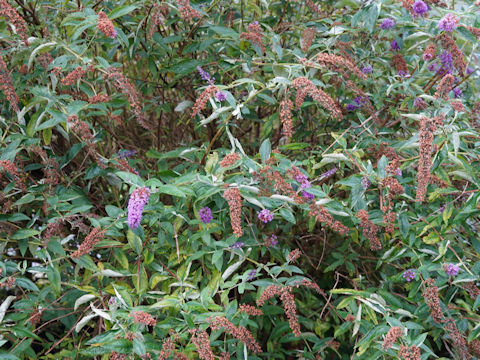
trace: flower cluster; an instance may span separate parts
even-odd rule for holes
[[[133,317],[134,322],[138,324],[143,324],[149,326],[155,326],[156,324],[156,320],[149,314],[143,311],[136,311],[132,313],[131,312],[130,316]]]
[[[285,97],[280,103],[280,115],[279,113],[280,120],[283,126],[283,132],[285,136],[289,138],[292,137],[293,133],[293,128],[292,113],[291,111],[293,107],[293,104],[291,100],[287,97]]]
[[[319,64],[328,68],[334,71],[340,72],[344,77],[348,78],[351,71],[361,79],[366,79],[365,73],[362,73],[354,62],[346,58],[341,56],[324,53],[318,54],[316,59]]]
[[[239,307],[239,311],[251,316],[259,316],[263,315],[263,311],[251,305],[247,304],[240,304]]]
[[[267,209],[262,209],[258,214],[258,218],[265,224],[272,221],[274,217],[274,214],[272,213]]]
[[[211,327],[213,331],[218,331],[223,329],[229,334],[246,345],[248,349],[254,353],[259,353],[263,351],[260,346],[249,331],[243,326],[237,327],[224,317],[215,317],[211,323]]]
[[[448,263],[443,266],[445,273],[450,276],[454,276],[458,275],[460,269],[459,268],[459,267],[451,263]]]
[[[67,76],[62,79],[61,80],[62,85],[66,86],[70,86],[74,84],[79,80],[83,78],[83,77],[89,70],[89,68],[85,68],[85,69],[80,66],[79,66],[74,69],[74,70],[67,74]]]
[[[377,251],[381,249],[382,245],[377,236],[378,230],[378,226],[372,223],[369,219],[369,215],[367,211],[362,209],[358,212],[358,216],[361,222],[361,226],[363,229],[363,235],[369,240],[370,244],[370,249],[373,251]]]
[[[277,245],[278,244],[278,240],[276,235],[272,234],[271,236],[266,238],[265,241],[265,246],[269,247],[273,247]]]
[[[393,28],[396,24],[395,20],[394,20],[390,18],[387,18],[383,20],[380,26],[382,28],[380,29],[387,30]]]
[[[29,44],[28,39],[27,28],[26,24],[24,20],[14,8],[10,6],[7,0],[0,0],[0,16],[6,18],[7,22],[11,23],[15,28],[16,32],[20,37],[26,46],[30,45]]]
[[[442,323],[444,318],[443,311],[442,313],[441,306],[439,296],[439,291],[437,286],[433,285],[435,280],[430,279],[424,282],[426,286],[424,291],[423,296],[431,312],[432,319],[437,323]]]
[[[403,335],[403,329],[400,327],[391,327],[388,332],[382,344],[383,349],[387,349],[391,348],[394,343],[395,343],[397,339]]]
[[[247,28],[248,32],[242,32],[240,36],[241,39],[245,39],[250,41],[253,44],[259,47],[261,51],[262,54],[265,53],[265,46],[263,43],[263,35],[261,27],[257,21],[254,22],[249,24]]]
[[[163,23],[165,17],[167,17],[169,12],[169,8],[167,4],[165,2],[162,2],[154,4],[152,11],[151,19],[149,27],[148,36],[151,39],[156,31],[158,26],[162,23]]]
[[[430,169],[432,165],[431,153],[433,149],[434,132],[438,125],[442,124],[442,117],[437,117],[433,119],[423,117],[420,122],[420,131],[419,135],[420,145],[419,163],[417,176],[418,186],[417,184],[416,200],[422,202],[424,201],[426,194],[427,187],[431,177],[430,174]]]
[[[98,17],[97,26],[98,30],[105,34],[108,37],[113,39],[116,38],[117,34],[115,30],[112,22],[103,11],[98,12]]]
[[[433,42],[428,44],[423,54],[423,60],[428,61],[435,59],[437,49],[435,43],[434,44]]]
[[[78,258],[84,255],[89,253],[93,249],[96,244],[104,238],[106,231],[107,230],[102,230],[98,227],[93,229],[90,233],[85,239],[76,251],[71,254],[71,258]]]
[[[415,270],[411,269],[410,269],[403,272],[402,276],[408,283],[416,278],[416,275]]]
[[[113,67],[109,67],[106,74],[104,75],[104,79],[112,81],[112,83],[115,89],[125,95],[127,98],[133,113],[138,123],[144,128],[148,130],[152,128],[152,127],[147,118],[142,111],[142,107],[140,103],[140,97],[136,89],[130,82],[122,73],[119,69]]]
[[[347,227],[340,222],[335,220],[325,207],[312,203],[310,206],[309,216],[314,218],[318,221],[324,223],[333,230],[345,236],[349,231],[348,227]]]
[[[196,100],[196,101],[193,107],[191,115],[192,118],[196,116],[198,114],[204,109],[205,109],[208,99],[213,96],[218,92],[218,88],[214,85],[209,85],[209,86],[205,88],[205,89]]]
[[[417,0],[412,6],[412,9],[415,15],[418,16],[424,16],[428,11],[428,7],[426,3],[421,0]]]
[[[15,90],[13,86],[12,80],[10,75],[6,64],[2,56],[0,54],[0,88],[9,102],[12,108],[15,112],[19,111],[18,103],[19,99]]]
[[[447,32],[452,32],[457,26],[459,19],[458,17],[451,13],[449,13],[443,17],[439,22],[438,24],[438,28]]]
[[[295,262],[300,256],[301,255],[301,251],[298,249],[294,249],[289,253],[287,257],[287,261],[291,263]]]
[[[302,33],[301,42],[301,48],[303,52],[307,52],[311,45],[315,37],[316,33],[316,28],[312,27],[310,27],[305,29]]]
[[[147,203],[150,196],[150,190],[145,187],[141,188],[138,188],[134,190],[130,196],[128,206],[128,224],[131,229],[135,229],[140,225],[142,214],[144,208]]]
[[[421,360],[421,356],[420,349],[415,345],[408,347],[404,345],[400,345],[398,355],[399,359],[408,360]]]
[[[266,288],[262,293],[260,297],[257,301],[257,306],[263,306],[266,301],[271,298],[275,296],[280,296],[284,310],[287,316],[289,323],[291,329],[295,336],[300,336],[301,332],[297,317],[297,310],[291,288],[277,285],[271,285]]]
[[[213,218],[212,215],[211,209],[208,207],[203,207],[199,212],[200,219],[202,223],[207,224],[211,222]]]
[[[206,331],[198,329],[192,329],[188,331],[192,334],[191,341],[197,349],[198,355],[200,359],[205,360],[214,360],[215,358],[211,348],[210,343],[209,337]]]
[[[180,16],[186,21],[188,22],[192,22],[194,18],[200,19],[202,18],[202,14],[197,10],[192,8],[190,4],[190,0],[177,0],[177,3],[179,7]]]
[[[344,117],[343,116],[340,109],[333,99],[327,94],[322,90],[317,88],[310,80],[305,77],[300,77],[292,80],[292,86],[294,86],[297,91],[295,104],[297,109],[299,109],[303,103],[307,95],[311,96],[314,100],[319,102],[322,106],[326,108],[335,119],[340,120]]]
[[[241,220],[242,198],[240,192],[238,188],[229,188],[224,192],[223,196],[227,201],[229,206],[230,212],[231,225],[234,233],[236,237],[241,237],[243,233],[243,230],[241,226]]]
[[[238,154],[236,153],[229,153],[231,154],[227,154],[219,163],[220,167],[224,167],[224,168],[233,166],[240,158]]]
[[[100,93],[88,98],[88,102],[91,104],[103,103],[111,101],[111,99],[109,95],[102,93]]]

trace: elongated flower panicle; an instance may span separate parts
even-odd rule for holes
[[[218,88],[214,85],[209,85],[201,94],[196,100],[196,101],[193,107],[191,116],[192,118],[194,117],[203,110],[206,106],[208,99],[213,96],[218,92]]]
[[[332,98],[322,90],[317,88],[310,80],[305,77],[300,77],[292,80],[292,86],[296,87],[297,93],[295,105],[298,110],[303,103],[307,95],[311,96],[314,100],[318,102],[329,111],[332,117],[340,121],[343,117],[341,110]]]
[[[293,108],[293,104],[291,100],[287,97],[285,97],[280,103],[280,112],[279,116],[283,127],[283,132],[286,137],[291,138],[293,135],[293,125],[292,114],[291,109]]]
[[[257,45],[260,49],[262,54],[266,53],[265,52],[265,46],[263,43],[263,33],[261,27],[257,21],[254,22],[249,24],[247,28],[248,32],[242,32],[240,36],[241,39],[245,39],[250,41],[252,44]]]
[[[439,296],[439,291],[438,287],[434,285],[434,279],[430,279],[425,281],[426,286],[423,295],[425,301],[431,312],[432,319],[437,323],[443,323],[444,317],[441,307]]]
[[[156,320],[149,314],[143,311],[136,311],[132,313],[131,312],[130,316],[133,317],[134,322],[138,324],[143,324],[149,326],[155,326],[156,324]]]
[[[192,334],[191,340],[197,349],[198,355],[200,359],[205,360],[214,360],[215,358],[211,348],[210,343],[209,337],[206,331],[198,329],[192,329],[188,331]]]
[[[421,356],[420,349],[415,345],[408,347],[404,345],[400,345],[398,355],[399,359],[408,360],[421,360]]]
[[[243,235],[243,230],[241,226],[241,220],[242,198],[240,192],[238,188],[228,188],[224,193],[223,197],[227,200],[229,206],[230,212],[231,225],[235,236],[240,237]]]
[[[98,94],[88,98],[88,102],[91,104],[103,103],[111,101],[111,99],[109,95],[103,93],[99,93],[101,94]]]
[[[71,254],[71,258],[78,258],[92,251],[95,245],[104,238],[106,231],[107,230],[102,230],[98,227],[92,230],[79,247],[75,252]]]
[[[175,344],[172,338],[170,337],[163,342],[162,347],[162,348],[159,355],[158,360],[166,360],[170,357],[171,353],[175,350]]]
[[[397,53],[393,56],[393,57],[391,61],[391,65],[394,66],[397,71],[398,75],[402,76],[406,76],[408,73],[408,68],[406,62],[404,58],[401,54]]]
[[[98,17],[97,26],[98,30],[105,34],[108,37],[114,39],[117,35],[116,30],[115,32],[114,26],[112,22],[103,11],[98,12]]]
[[[287,257],[287,261],[291,263],[295,262],[300,256],[301,255],[301,251],[298,249],[294,249],[289,253]]]
[[[212,217],[212,213],[210,208],[209,207],[205,207],[201,209],[200,209],[199,213],[200,219],[202,223],[206,224],[210,223],[213,218]]]
[[[110,80],[116,90],[120,92],[127,97],[129,103],[132,111],[137,121],[143,128],[150,131],[152,127],[147,118],[143,113],[140,101],[140,96],[136,88],[132,84],[123,74],[119,69],[112,67],[107,68],[107,72],[104,76],[104,80]]]
[[[430,43],[426,48],[423,54],[423,60],[428,61],[430,61],[436,58],[436,47],[435,43]]]
[[[309,217],[313,217],[318,221],[325,224],[326,226],[339,233],[345,235],[349,233],[349,228],[344,225],[338,221],[335,220],[325,207],[312,203],[310,207]]]
[[[217,317],[212,320],[211,327],[213,331],[218,331],[224,329],[226,332],[246,345],[248,349],[254,353],[259,353],[263,351],[260,346],[249,331],[243,326],[237,327],[224,317]]]
[[[130,196],[128,206],[128,224],[131,229],[136,229],[140,225],[142,214],[144,208],[147,203],[150,196],[150,192],[149,188],[144,187],[142,188],[138,188],[134,190]]]
[[[362,209],[358,213],[358,217],[361,222],[361,226],[363,229],[363,235],[369,240],[370,244],[370,249],[373,251],[377,251],[381,249],[382,245],[380,241],[377,236],[378,230],[378,226],[372,223],[369,219],[369,215],[367,211]]]
[[[437,38],[441,43],[441,44],[444,49],[450,56],[453,60],[453,65],[450,58],[449,65],[445,67],[445,61],[446,60],[442,59],[442,66],[448,70],[452,70],[453,66],[463,75],[467,69],[467,66],[463,52],[459,49],[453,37],[446,33],[441,33]]]
[[[148,35],[149,39],[152,39],[155,32],[156,32],[159,25],[164,22],[165,18],[166,17],[167,17],[169,13],[169,8],[168,6],[165,2],[155,3],[152,12],[149,28]]]
[[[239,307],[239,311],[251,316],[259,316],[263,315],[263,311],[251,305],[247,304],[240,304]]]
[[[192,22],[194,18],[198,19],[202,19],[202,13],[192,8],[190,4],[190,0],[177,0],[177,3],[179,7],[179,10],[181,18],[188,22]]]
[[[414,99],[413,104],[417,109],[422,110],[428,107],[427,103],[422,99],[422,98],[418,97]]]
[[[471,355],[470,355],[467,343],[465,339],[459,331],[455,322],[452,318],[447,318],[445,321],[446,323],[444,327],[450,338],[452,342],[454,348],[457,354],[459,354],[461,359],[468,359],[468,360],[472,359]]]
[[[391,327],[388,332],[382,344],[383,349],[387,350],[387,349],[391,348],[394,343],[395,343],[397,339],[403,335],[403,331],[401,327]]]
[[[70,86],[73,85],[85,75],[89,70],[89,68],[85,68],[85,69],[80,66],[79,66],[69,73],[68,72],[67,76],[62,79],[61,80],[62,85],[66,86]]]
[[[12,6],[10,6],[7,0],[0,0],[0,16],[4,18],[15,27],[16,32],[20,37],[26,46],[30,45],[29,44],[27,31],[28,32],[26,24],[22,17],[18,13]]]
[[[229,153],[231,154],[227,154],[220,162],[219,165],[224,168],[233,166],[240,158],[238,154],[236,153]]]
[[[337,72],[342,67],[345,72],[340,71],[343,75],[348,77],[348,72],[352,72],[362,79],[366,79],[366,75],[362,73],[354,62],[346,58],[341,56],[324,53],[320,53],[317,57],[317,61],[320,65],[325,66]]]
[[[434,133],[438,125],[441,125],[442,121],[442,117],[437,117],[433,119],[423,117],[420,122],[419,140],[420,144],[419,153],[419,161],[417,177],[417,182],[418,182],[416,194],[416,201],[423,202],[425,199],[427,187],[431,177],[430,171],[432,164],[431,154],[433,149]]]
[[[274,285],[270,285],[263,291],[260,297],[257,301],[257,306],[263,306],[266,301],[271,298],[278,295],[282,301],[283,307],[288,319],[290,327],[295,336],[300,336],[301,332],[297,317],[297,309],[295,303],[293,294],[290,292],[292,291],[291,287],[286,286]]]
[[[438,24],[438,28],[447,32],[452,32],[457,26],[459,19],[458,17],[451,13],[449,13],[443,17],[439,22]]]
[[[18,105],[19,99],[13,86],[12,80],[6,64],[2,56],[0,54],[0,88],[9,102],[12,108],[15,112],[19,112],[19,108]]]
[[[302,33],[301,44],[301,48],[303,52],[307,52],[311,45],[315,37],[316,33],[316,28],[312,27],[308,28],[306,28]]]
[[[455,77],[451,74],[447,74],[442,78],[437,87],[437,90],[434,95],[437,98],[443,98],[444,100],[448,100],[448,94],[452,89],[453,85],[455,81]]]

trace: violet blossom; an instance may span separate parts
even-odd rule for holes
[[[199,212],[199,216],[202,223],[206,224],[210,223],[213,218],[212,215],[211,209],[208,207],[203,207]]]
[[[274,216],[268,209],[263,209],[263,210],[259,212],[258,217],[263,223],[267,223],[273,220]]]
[[[405,271],[402,276],[407,282],[409,282],[415,279],[416,275],[415,270],[410,269]]]
[[[445,264],[443,268],[444,268],[446,274],[450,276],[454,276],[458,275],[460,269],[459,268],[459,267],[451,263],[447,264]]]
[[[393,28],[396,24],[396,23],[393,19],[389,18],[382,20],[381,26],[380,24],[381,29],[386,30]]]
[[[459,19],[458,17],[451,13],[449,13],[443,17],[439,22],[438,24],[438,28],[447,32],[452,32],[457,26]]]
[[[428,7],[426,3],[421,0],[417,0],[412,6],[413,11],[416,16],[424,16],[428,11]]]
[[[146,187],[138,188],[134,190],[130,196],[128,206],[128,224],[131,229],[136,229],[140,225],[142,214],[144,208],[147,203],[150,196],[150,190]]]

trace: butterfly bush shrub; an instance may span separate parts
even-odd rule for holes
[[[40,2],[0,0],[0,254],[0,357],[7,359],[384,359],[474,359],[480,357],[479,122],[479,69],[480,3],[476,1],[408,0],[356,1],[191,1],[187,0]]]

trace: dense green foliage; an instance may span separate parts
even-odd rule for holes
[[[268,0],[210,1],[62,1],[0,0],[0,355],[0,359],[248,359],[473,359],[480,356],[480,239],[480,170],[478,41],[480,22],[478,3],[447,1],[272,1]]]

